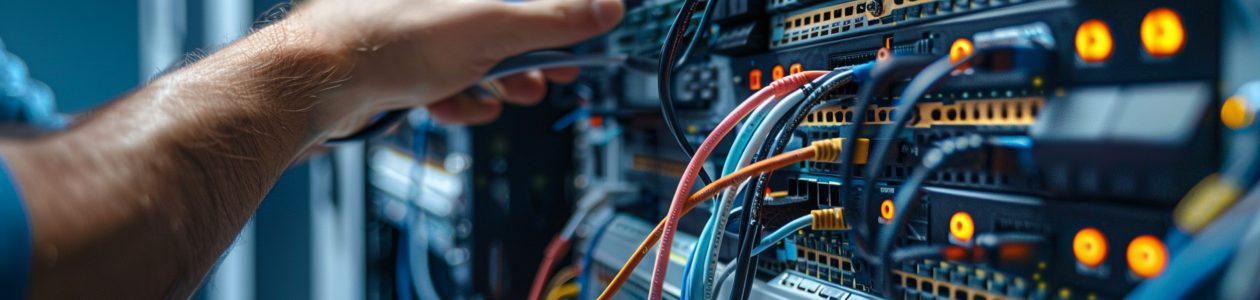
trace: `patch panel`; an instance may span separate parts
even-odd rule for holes
[[[1030,126],[1036,120],[1036,116],[1044,105],[1045,99],[1041,97],[987,99],[956,101],[950,104],[943,102],[928,102],[917,105],[917,113],[909,126],[916,128],[930,128],[934,126],[951,126],[964,125],[987,126]],[[830,107],[821,109],[807,116],[801,127],[850,125],[856,120],[853,114],[854,109],[849,107]],[[880,125],[890,124],[893,107],[871,106],[867,111],[863,122],[867,124]]]
[[[771,23],[770,49],[774,49],[791,47],[875,31],[908,22],[970,12],[1020,3],[1025,1],[996,1],[944,0],[884,0],[864,1],[856,0],[833,4],[825,4],[795,11],[773,17]]]

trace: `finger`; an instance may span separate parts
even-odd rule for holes
[[[513,104],[524,105],[533,105],[538,103],[545,96],[546,90],[546,81],[542,72],[537,70],[506,77],[496,81],[500,90],[501,95],[505,101]]]
[[[513,52],[525,52],[531,50],[567,46],[595,36],[611,29],[621,20],[625,7],[621,0],[541,0],[525,2],[500,2],[500,12],[504,17],[490,19],[499,23],[497,28],[504,28],[505,39],[512,42]]]
[[[465,93],[461,93],[452,96],[428,106],[429,114],[436,122],[446,124],[468,124],[473,125],[489,123],[497,118],[502,110],[502,104],[497,100],[475,96]]]
[[[543,70],[544,75],[548,81],[560,83],[570,83],[576,80],[579,75],[579,68],[574,67],[570,68],[560,68]]]

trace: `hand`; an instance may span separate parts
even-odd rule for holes
[[[499,100],[482,98],[460,92],[479,81],[481,76],[502,59],[533,50],[567,46],[600,34],[614,27],[621,19],[624,7],[620,0],[543,0],[511,3],[496,1],[452,0],[313,0],[299,7],[280,25],[288,31],[307,31],[314,42],[331,51],[345,55],[347,77],[343,83],[320,96],[326,103],[314,108],[325,116],[318,119],[330,120],[326,136],[339,136],[352,133],[375,114],[387,110],[412,107],[426,107],[437,121],[447,123],[483,123],[495,120],[502,108]],[[536,104],[545,94],[546,80],[566,82],[576,78],[577,70],[572,68],[530,72],[497,80],[505,102],[524,105]]]

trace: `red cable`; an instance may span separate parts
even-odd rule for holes
[[[827,73],[826,71],[808,71],[791,75],[776,81],[766,88],[761,89],[738,106],[721,121],[705,139],[688,164],[682,176],[671,203],[662,235],[655,261],[649,295],[649,300],[660,300],[662,293],[663,284],[668,267],[670,251],[677,226],[682,214],[682,209],[695,182],[695,178],[710,154],[727,133],[731,131],[735,125],[759,105],[767,100],[780,98],[808,82]]]
[[[571,244],[571,240],[564,238],[560,235],[556,235],[548,244],[544,251],[544,255],[534,279],[529,296],[528,300],[536,300],[540,299],[542,293],[548,278],[557,261],[567,252]]]

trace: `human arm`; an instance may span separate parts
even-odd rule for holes
[[[526,3],[420,0],[375,1],[327,0],[299,7],[289,18],[261,30],[193,64],[156,79],[88,116],[66,132],[26,141],[0,141],[0,151],[23,196],[33,235],[29,296],[36,298],[185,298],[197,288],[206,273],[242,227],[281,172],[304,151],[326,139],[350,133],[376,113],[389,109],[422,106],[442,121],[479,123],[495,118],[501,103],[458,93],[502,58],[534,49],[569,44],[602,32],[615,24],[623,7],[614,1],[549,0]],[[535,73],[502,80],[508,102],[535,103],[542,93],[544,75]],[[549,77],[572,77],[571,71],[560,71]]]

